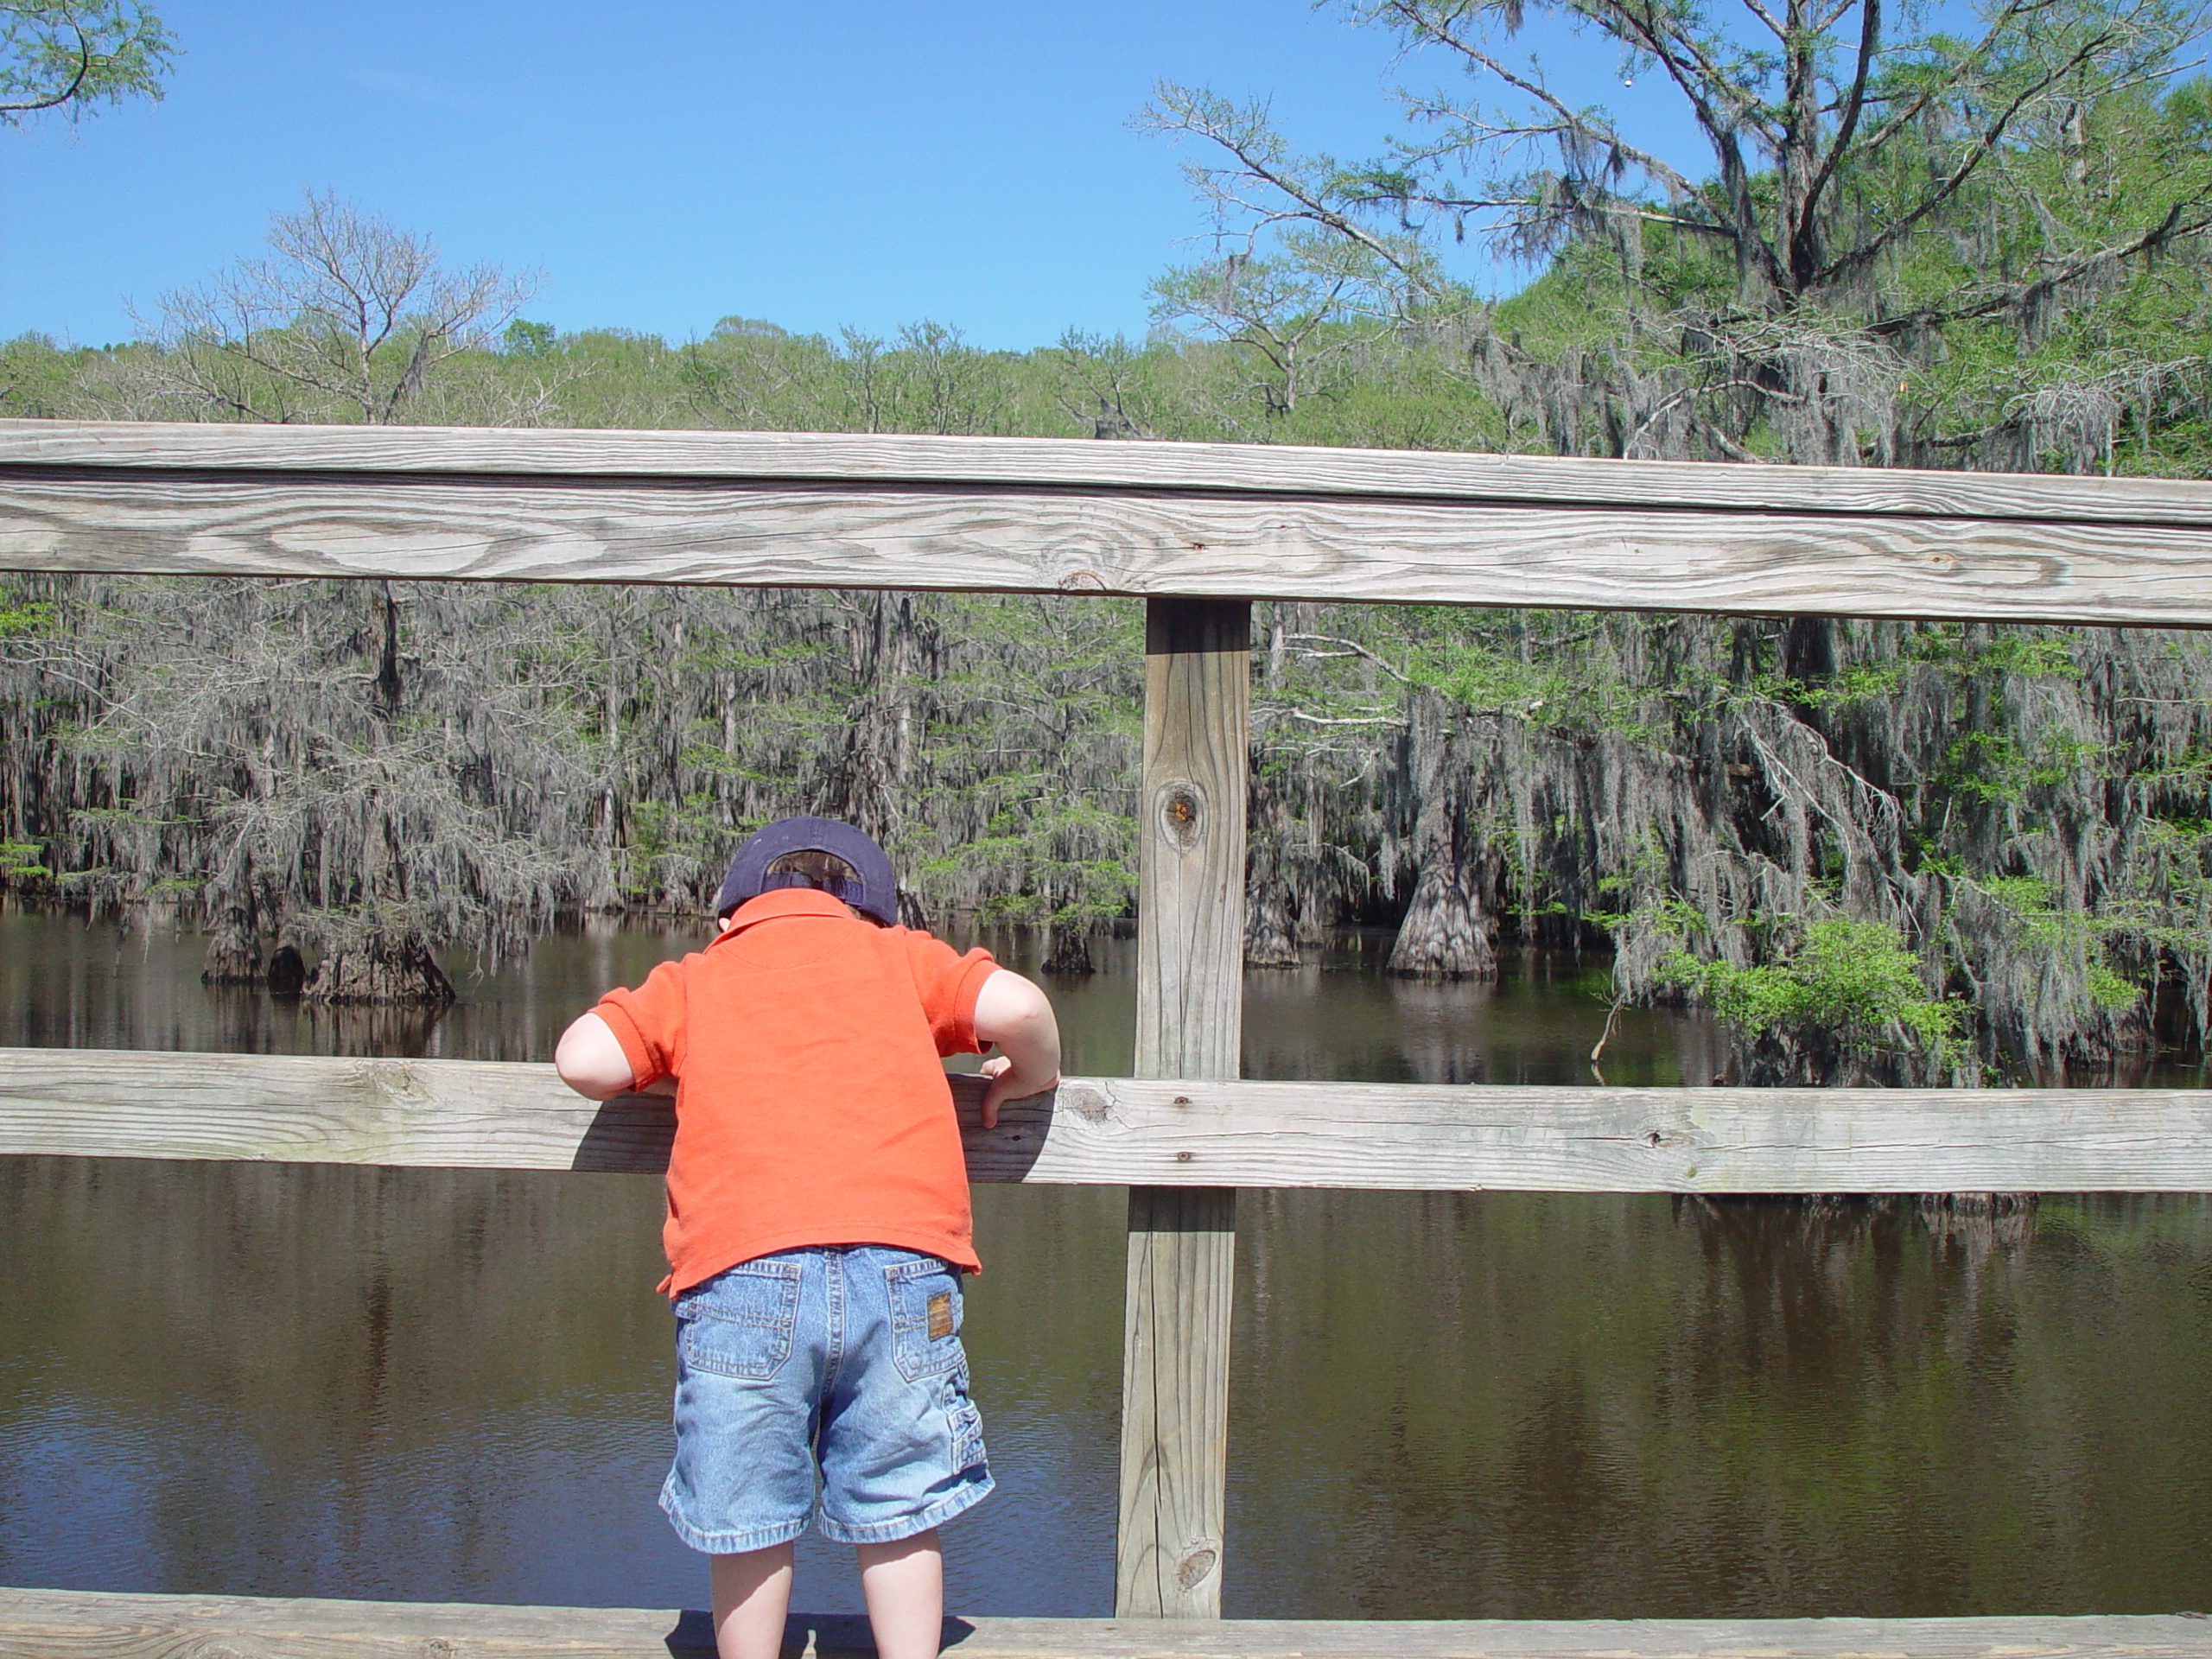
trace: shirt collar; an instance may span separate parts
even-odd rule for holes
[[[761,922],[787,916],[808,915],[852,919],[856,914],[840,900],[827,893],[811,887],[788,887],[769,890],[739,906],[724,929],[709,945],[719,944]]]

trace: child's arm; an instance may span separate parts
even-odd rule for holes
[[[1048,998],[1039,988],[1020,975],[1001,969],[986,979],[976,1000],[974,1025],[978,1042],[999,1048],[1000,1055],[986,1062],[981,1070],[991,1080],[982,1105],[984,1128],[995,1128],[1001,1103],[1053,1088],[1059,1079],[1059,1042],[1056,1020]]]
[[[581,1095],[596,1101],[633,1091],[635,1080],[631,1064],[612,1030],[594,1012],[587,1012],[567,1027],[556,1048],[555,1065],[562,1080]],[[661,1078],[641,1092],[673,1095],[674,1079]]]

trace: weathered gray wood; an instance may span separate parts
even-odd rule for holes
[[[1145,729],[1140,804],[1139,966],[1135,1069],[1140,1077],[1235,1078],[1240,1065],[1250,613],[1249,602],[1153,599],[1147,606]],[[1232,1312],[1235,1223],[1234,1188],[1135,1185],[1129,1198],[1116,1611],[1121,1618],[1218,1618],[1225,1507],[1228,1358]]]
[[[1236,1189],[1141,1185],[1130,1188],[1116,1605],[1118,1618],[1219,1618],[1225,1516],[1229,1353],[1233,1300]]]
[[[809,433],[168,423],[0,420],[0,469],[487,475],[511,479],[789,480],[946,486],[1033,485],[1060,488],[1284,495],[1335,494],[1510,505],[1614,505],[1840,514],[2212,525],[2212,485],[2190,480],[1647,461],[1246,444]]]
[[[0,1588],[0,1652],[11,1659],[516,1659],[525,1655],[566,1659],[713,1659],[711,1625],[705,1613],[661,1611],[110,1593]],[[787,1633],[785,1652],[797,1659],[804,1648]]]
[[[308,435],[321,446],[475,445],[478,468],[305,465],[221,470],[237,435],[281,450],[287,429],[167,428],[162,454],[212,456],[201,467],[122,464],[137,429],[114,426],[104,462],[56,461],[73,446],[16,423],[0,448],[0,568],[114,572],[976,589],[2212,626],[2212,485],[2014,478],[1968,485],[1948,474],[1814,476],[1817,469],[1675,466],[1676,484],[1588,471],[1647,463],[1580,462],[1571,482],[1541,486],[1542,462],[1526,458],[1366,456],[1357,466],[1386,479],[1400,461],[1464,467],[1478,483],[1465,489],[1353,491],[1351,465],[1313,451],[1300,465],[1338,480],[1327,489],[1239,483],[1276,465],[1262,448],[1188,467],[1173,486],[1045,480],[966,476],[950,462],[818,461],[816,483],[795,463],[755,474],[584,470],[521,475],[490,468],[498,435],[334,429]],[[528,443],[604,447],[602,465],[668,434],[527,434]],[[780,437],[779,446],[842,458],[863,440]],[[1982,511],[1978,518],[1895,510],[1952,499]],[[1777,474],[1745,496],[1732,475],[1748,469]],[[1107,474],[1133,464],[1106,453],[1092,465]],[[1135,446],[1066,445],[1095,455]],[[1865,503],[1864,511],[1829,511],[1827,500]],[[1046,441],[938,440],[940,446]]]
[[[1154,600],[1147,605],[1144,732],[1139,813],[1138,982],[1135,1069],[1139,1077],[1234,1078],[1240,1061],[1250,610],[1243,601]]]
[[[971,1179],[988,1182],[1220,1186],[1695,1192],[2019,1191],[2212,1192],[2212,1090],[1926,1090],[1544,1088],[1070,1078],[1052,1097],[1010,1103],[995,1132],[979,1128],[976,1084],[956,1078]],[[626,1098],[598,1109],[569,1093],[545,1065],[0,1048],[0,1153],[659,1173],[664,1167],[671,1122],[664,1101]]]
[[[1506,1621],[1186,1621],[1016,1618],[948,1619],[944,1650],[962,1659],[2204,1659],[2212,1653],[2212,1623],[2183,1615],[1892,1619]],[[575,1659],[687,1659],[712,1653],[706,1615],[696,1611],[119,1594],[0,1588],[0,1650],[16,1659],[463,1659],[535,1654]],[[788,1623],[783,1651],[792,1659],[810,1650],[820,1658],[874,1653],[865,1620],[852,1616],[795,1616]]]

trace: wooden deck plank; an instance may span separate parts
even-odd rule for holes
[[[1685,1192],[2072,1191],[2212,1192],[2212,1090],[1921,1090],[1535,1088],[1071,1077],[1054,1096],[1010,1104],[995,1132],[976,1126],[974,1084],[960,1083],[970,1178],[980,1181],[1159,1185]],[[658,1173],[664,1167],[671,1122],[664,1102],[623,1097],[599,1108],[569,1093],[546,1065],[0,1048],[0,1153]]]
[[[768,432],[228,424],[0,419],[0,474],[35,470],[306,473],[594,480],[684,480],[988,486],[1274,495],[1338,495],[1595,507],[1614,505],[1839,514],[2212,525],[2212,486],[2199,480],[1610,459],[1206,442]]]
[[[0,422],[0,568],[90,572],[947,589],[1968,619],[2185,626],[2212,626],[2212,484],[2119,480],[1309,451],[1285,462],[1268,447],[1097,444],[1037,440],[861,439],[727,435],[453,433],[426,429],[99,428]],[[754,473],[676,470],[663,438],[680,440]],[[530,469],[549,445],[571,470]]]
[[[1504,1621],[1199,1621],[996,1618],[948,1619],[945,1652],[962,1659],[2206,1659],[2212,1655],[2212,1622],[2182,1615],[1897,1619]],[[687,1659],[712,1653],[706,1615],[693,1611],[127,1594],[0,1588],[0,1650],[14,1659],[499,1659],[528,1653],[566,1659]],[[862,1618],[798,1615],[789,1621],[785,1648],[790,1657],[873,1653]]]

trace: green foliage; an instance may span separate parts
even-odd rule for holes
[[[500,347],[504,354],[512,358],[540,359],[547,357],[556,349],[557,332],[552,324],[517,318],[507,324],[500,337]]]
[[[54,621],[54,607],[50,601],[20,598],[0,586],[0,639],[34,637],[48,631]]]
[[[1661,978],[1699,998],[1732,1025],[1750,1033],[1828,1033],[1863,1046],[1885,1046],[1898,1042],[1946,1060],[1959,1046],[1960,1005],[1929,995],[1923,985],[1920,959],[1896,927],[1832,918],[1805,925],[1800,943],[1761,964],[1742,968],[1720,960],[1701,961],[1687,951],[1677,951],[1662,965]]]
[[[2064,734],[2042,734],[2031,756],[2016,738],[2003,733],[1968,732],[1955,741],[1945,753],[1943,768],[1935,781],[1940,786],[1982,801],[2018,804],[2034,789],[2048,789],[2066,785],[2103,760],[2107,748]]]
[[[20,880],[29,879],[50,877],[54,873],[41,861],[43,849],[41,843],[0,839],[0,880]]]
[[[99,105],[113,105],[137,96],[157,101],[163,94],[162,79],[179,48],[152,8],[136,0],[6,0],[0,3],[0,124],[18,124],[33,113],[58,109],[73,120]]]
[[[2113,951],[2129,942],[2173,947],[2185,953],[2202,947],[2202,929],[2159,925],[2147,919],[2154,907],[2138,902],[2113,904],[2098,912],[2068,907],[2052,881],[2030,874],[1969,879],[1970,885],[2007,912],[2023,941],[2044,960],[2076,969],[2089,1007],[2111,1015],[2130,1012],[2140,1003],[2143,991],[2113,965]]]

